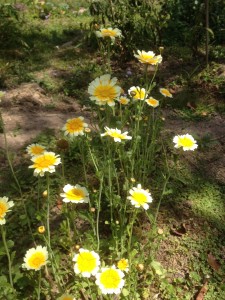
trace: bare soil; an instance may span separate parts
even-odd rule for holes
[[[1,104],[1,108],[7,136],[9,151],[16,152],[23,149],[33,141],[37,135],[44,131],[49,129],[58,134],[68,118],[78,116],[82,113],[87,119],[89,114],[78,102],[71,98],[63,98],[56,102],[46,94],[44,90],[36,83],[30,83],[26,84],[22,84],[18,87],[7,92],[3,98]],[[194,155],[185,156],[193,166],[202,168],[209,178],[211,177],[222,183],[225,183],[225,117],[216,113],[199,121],[186,121],[181,118],[175,110],[171,109],[164,109],[163,114],[165,119],[164,134],[171,137],[176,134],[182,134],[189,133],[201,139],[208,136],[208,146],[203,150],[198,152],[198,156]],[[5,149],[3,134],[1,132],[0,137],[0,148]],[[199,167],[199,161],[201,161],[201,165]]]

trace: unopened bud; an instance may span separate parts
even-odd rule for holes
[[[42,194],[42,195],[45,199],[48,195],[48,193],[46,189]]]
[[[93,207],[91,207],[90,210],[90,212],[94,213],[96,209]]]
[[[38,232],[41,234],[45,232],[45,226],[39,226],[38,228]]]
[[[144,269],[144,265],[142,264],[138,264],[137,267],[137,268],[141,273]]]

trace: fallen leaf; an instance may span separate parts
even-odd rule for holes
[[[214,269],[214,271],[218,272],[221,266],[214,256],[210,253],[209,253],[207,257],[208,262],[210,266]]]
[[[200,290],[196,298],[196,300],[204,300],[205,295],[208,289],[208,282],[207,280]]]

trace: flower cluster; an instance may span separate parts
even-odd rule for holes
[[[84,277],[88,278],[92,276],[96,277],[95,283],[100,289],[103,294],[119,294],[124,285],[125,281],[123,278],[124,274],[121,270],[128,271],[128,265],[127,260],[122,261],[122,259],[118,264],[118,269],[114,265],[106,268],[100,268],[100,256],[95,252],[80,248],[79,253],[74,256],[73,260],[75,263],[74,268],[75,274],[80,274]]]

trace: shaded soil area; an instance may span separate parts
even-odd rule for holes
[[[77,116],[82,115],[88,120],[90,116],[90,111],[84,106],[82,106],[72,98],[64,96],[56,101],[47,95],[44,90],[35,83],[21,84],[18,88],[13,89],[6,93],[2,100],[2,112],[5,128],[7,134],[8,146],[12,152],[16,152],[33,142],[37,136],[46,130],[51,130],[58,136],[67,119]],[[184,155],[188,159],[190,164],[206,173],[209,178],[213,178],[222,183],[225,183],[225,117],[217,113],[197,121],[187,121],[182,118],[176,110],[172,109],[163,109],[164,125],[163,135],[171,139],[174,135],[188,133],[194,135],[197,139],[200,145],[200,151],[198,151],[198,156],[194,155]],[[0,135],[0,147],[4,150],[4,138],[2,132]]]

